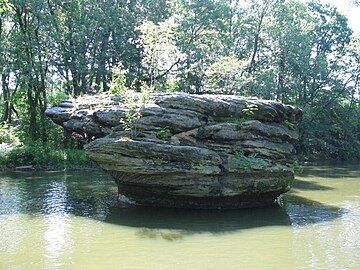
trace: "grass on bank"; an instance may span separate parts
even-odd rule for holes
[[[32,142],[23,143],[16,128],[6,125],[0,125],[0,170],[14,169],[14,168],[22,166],[32,166],[36,169],[44,170],[63,169],[94,168],[95,164],[87,158],[83,149],[69,148],[61,147],[61,143],[55,143],[55,141],[60,142],[62,141],[61,136],[57,136],[50,143]]]
[[[12,146],[0,152],[0,166],[4,169],[12,169],[21,166],[32,166],[37,169],[66,169],[89,168],[96,166],[86,157],[84,150],[76,149],[58,149],[48,145],[31,145],[29,146]]]

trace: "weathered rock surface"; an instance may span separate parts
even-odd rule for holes
[[[132,130],[125,130],[123,123],[127,121],[130,108],[122,103],[121,98],[104,95],[82,97],[72,102],[66,101],[53,108],[47,110],[46,114],[56,123],[62,125],[69,133],[74,133],[90,142],[85,147],[87,155],[113,176],[119,186],[119,193],[140,204],[170,207],[211,208],[233,208],[259,206],[272,204],[279,195],[289,190],[294,177],[292,165],[295,152],[293,144],[297,142],[299,136],[293,128],[302,115],[301,109],[276,102],[228,95],[193,95],[180,93],[154,94],[151,103],[138,109],[141,116],[131,123]]]

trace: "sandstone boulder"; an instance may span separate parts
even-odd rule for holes
[[[127,125],[130,108],[121,98],[106,95],[82,97],[71,102],[63,102],[57,107],[49,109],[45,112],[54,122],[61,125],[69,132],[78,134],[89,142],[85,147],[87,155],[113,176],[117,182],[120,194],[139,204],[155,206],[195,208],[234,208],[271,205],[279,195],[289,190],[294,179],[293,164],[295,152],[294,145],[298,139],[296,124],[302,114],[301,110],[295,107],[271,101],[228,95],[194,95],[181,93],[155,94],[149,103],[137,108],[137,117],[132,119],[131,126]]]

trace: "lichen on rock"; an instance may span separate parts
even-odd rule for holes
[[[61,103],[56,107],[47,110],[46,114],[56,123],[62,125],[68,132],[77,134],[89,142],[85,147],[87,155],[115,178],[119,188],[119,193],[140,204],[156,206],[196,208],[234,208],[271,205],[279,195],[289,190],[294,177],[293,164],[295,152],[294,145],[299,138],[295,127],[302,114],[301,109],[273,101],[229,95],[196,95],[181,93],[161,93],[153,95],[149,104],[139,107],[139,117],[132,121],[132,130],[123,126],[129,108],[121,98],[107,95],[89,96]]]

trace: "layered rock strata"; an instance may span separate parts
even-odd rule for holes
[[[56,123],[61,125],[69,132],[91,142],[85,146],[87,155],[115,178],[120,194],[142,205],[193,208],[235,208],[271,205],[279,195],[289,190],[294,178],[293,164],[295,151],[294,146],[298,139],[296,124],[302,114],[301,109],[272,101],[226,95],[194,95],[182,93],[155,94],[148,103],[135,110],[120,97],[113,97],[106,95],[82,97],[70,102],[62,102],[59,106],[47,110],[46,114]],[[135,95],[134,100],[142,99]]]

